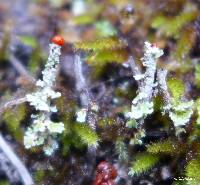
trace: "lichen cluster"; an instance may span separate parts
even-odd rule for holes
[[[26,130],[24,138],[24,144],[26,149],[36,146],[44,145],[43,149],[46,155],[51,155],[54,151],[54,150],[58,148],[58,143],[54,138],[59,134],[61,134],[64,130],[64,124],[61,122],[53,122],[50,117],[53,112],[57,112],[56,106],[51,106],[51,100],[61,97],[61,92],[57,92],[53,89],[56,79],[57,72],[59,61],[59,57],[61,53],[60,51],[61,47],[56,44],[50,44],[50,51],[48,60],[44,70],[42,72],[43,76],[41,80],[36,81],[37,91],[26,96],[27,100],[39,113],[36,115],[32,115],[33,122],[30,127]]]
[[[138,91],[138,95],[133,99],[132,103],[131,112],[128,113],[127,116],[132,119],[139,120],[144,119],[145,117],[153,112],[153,101],[152,101],[154,90],[157,85],[157,82],[155,81],[156,67],[157,59],[161,56],[163,55],[163,51],[157,47],[152,45],[148,42],[145,42],[144,49],[144,56],[142,59],[142,63],[146,70],[144,74],[134,74],[134,76],[133,76],[138,83],[139,84]]]
[[[179,94],[174,97],[170,95],[168,91],[167,82],[166,83],[167,70],[157,69],[156,63],[158,58],[164,54],[162,50],[148,42],[145,42],[144,51],[144,56],[142,59],[142,63],[146,70],[144,74],[138,73],[133,76],[138,83],[138,92],[137,96],[133,99],[132,103],[131,112],[126,114],[128,118],[136,120],[138,124],[142,124],[144,120],[148,115],[152,114],[154,110],[154,106],[153,99],[158,93],[162,94],[164,102],[163,110],[163,114],[168,113],[175,127],[183,126],[188,123],[191,116],[193,112],[192,108],[194,103],[191,99],[191,101],[182,100],[181,97],[184,95]]]

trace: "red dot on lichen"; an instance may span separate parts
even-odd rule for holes
[[[51,40],[51,42],[60,46],[63,46],[65,43],[64,39],[62,39],[64,38],[59,35],[54,36]]]

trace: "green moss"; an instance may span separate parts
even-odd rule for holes
[[[191,68],[190,57],[189,58],[189,53],[194,43],[195,39],[195,32],[194,28],[191,27],[187,27],[189,28],[183,30],[180,35],[180,38],[178,39],[176,48],[174,52],[174,56],[177,61],[185,64],[183,65],[180,66],[182,71],[185,71],[189,68]]]
[[[20,36],[19,38],[22,43],[26,45],[33,47],[31,48],[36,48],[38,46],[37,39],[36,41],[35,37],[29,36]]]
[[[94,22],[95,22],[95,17],[94,17],[89,14],[84,14],[82,15],[81,15],[74,17],[73,21],[72,19],[73,23],[74,23],[78,25],[83,25],[90,24]]]
[[[181,152],[180,148],[178,148],[178,146],[175,142],[168,140],[164,140],[166,141],[162,141],[148,145],[147,146],[147,150],[149,153],[156,154],[164,153],[165,154],[178,154],[176,153]]]
[[[99,138],[97,134],[87,125],[77,123],[75,124],[74,125],[74,129],[75,133],[79,136],[82,142],[89,146],[97,146],[98,144]]]
[[[14,136],[16,139],[21,140],[22,140],[23,134],[22,129],[21,131],[20,126],[21,120],[22,122],[26,115],[26,108],[25,104],[21,104],[17,106],[14,110],[12,109],[8,109],[3,115],[3,119],[6,123],[9,130]]]
[[[153,20],[151,26],[156,29],[158,29],[160,33],[168,37],[172,36],[173,37],[177,37],[178,34],[179,36],[182,27],[186,25],[188,23],[194,20],[195,20],[198,15],[197,11],[198,10],[194,9],[190,11],[183,11],[180,15],[173,17],[169,17],[162,15],[158,16],[157,14]],[[191,5],[188,5],[188,9],[189,8]]]
[[[44,179],[45,175],[45,171],[43,170],[37,170],[34,174],[34,179],[36,183],[39,183]]]
[[[185,181],[181,180],[176,180],[175,183],[174,181],[172,185],[188,185],[186,181],[185,179]]]
[[[188,180],[188,185],[199,185],[200,179],[200,174],[198,172],[200,168],[200,159],[198,158],[196,159],[194,159],[188,162],[187,167],[186,165],[185,173],[188,179],[189,178],[192,180]]]
[[[128,150],[126,145],[122,138],[118,138],[115,144],[115,151],[118,156],[119,160],[124,161],[128,161]]]
[[[94,51],[111,50],[123,48],[125,47],[125,43],[121,40],[115,37],[111,37],[109,38],[103,38],[99,40],[84,42],[75,43],[75,45],[74,45],[76,49],[79,49],[87,51]]]
[[[92,65],[98,66],[105,65],[107,63],[111,62],[122,63],[126,61],[127,57],[127,52],[124,50],[116,49],[118,50],[104,50],[97,52],[93,53],[91,56],[87,57],[88,63]]]
[[[159,159],[160,158],[156,155],[151,154],[147,153],[141,153],[136,156],[134,161],[132,162],[132,166],[130,168],[129,175],[133,176],[134,175],[139,175],[148,171],[149,170],[158,163]]]
[[[10,183],[6,180],[1,180],[0,183],[0,185],[10,185]]]
[[[116,120],[110,117],[106,117],[108,118],[104,118],[98,121],[100,122],[99,123],[98,122],[99,126],[103,127],[110,126],[116,124]]]
[[[183,97],[184,93],[184,89],[185,89],[184,85],[182,81],[177,79],[169,79],[167,82],[167,84],[169,88],[170,92],[171,91],[173,98],[177,100],[181,98],[182,95]]]
[[[196,64],[198,65],[195,65],[195,84],[199,89],[200,87],[200,64]]]

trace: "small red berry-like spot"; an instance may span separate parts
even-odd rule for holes
[[[117,172],[113,165],[112,165],[109,163],[105,161],[101,161],[97,167],[96,171],[96,175],[95,179],[93,183],[93,185],[115,185],[114,180],[117,176]]]
[[[64,38],[59,35],[54,36],[51,40],[51,42],[60,46],[63,46],[65,43],[64,39],[62,39]]]

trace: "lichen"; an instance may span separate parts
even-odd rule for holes
[[[87,110],[84,108],[80,109],[80,110],[76,112],[76,121],[82,123],[86,122],[87,114]]]
[[[145,42],[144,45],[144,56],[141,60],[143,65],[146,69],[145,73],[143,74],[134,74],[134,76],[133,76],[138,83],[139,84],[137,96],[133,99],[132,103],[131,112],[127,113],[126,116],[131,119],[139,120],[144,119],[150,114],[153,112],[153,103],[152,99],[154,92],[154,87],[158,86],[157,85],[155,81],[156,67],[157,59],[161,56],[163,55],[163,51],[154,45],[150,44],[149,42]]]
[[[185,126],[189,121],[193,113],[193,108],[194,102],[193,100],[189,101],[185,100],[183,101],[184,90],[184,86],[182,82],[180,80],[170,79],[168,82],[168,86],[166,81],[167,71],[165,70],[163,70],[158,72],[159,79],[158,81],[161,93],[163,97],[164,101],[163,111],[162,114],[168,114],[173,123],[174,126],[176,130],[176,135],[185,130],[180,126]],[[168,87],[171,92],[171,95],[168,91]]]
[[[62,93],[54,91],[53,87],[55,83],[56,79],[57,70],[59,62],[59,57],[61,53],[60,51],[61,47],[56,44],[50,44],[50,52],[48,60],[44,70],[42,72],[43,76],[42,80],[38,80],[35,85],[38,87],[36,92],[27,95],[27,101],[37,110],[41,112],[37,115],[32,115],[33,122],[31,126],[26,130],[24,138],[24,144],[27,149],[37,146],[44,145],[43,149],[46,155],[51,155],[54,151],[54,150],[58,148],[58,143],[54,138],[59,134],[61,134],[64,130],[64,124],[61,122],[56,123],[56,122],[51,121],[50,116],[52,112],[57,112],[56,106],[51,106],[51,100],[60,97]]]
[[[192,114],[193,114],[193,110],[192,110],[194,102],[191,100],[192,101],[184,102],[173,103],[169,112],[169,116],[173,122],[174,126],[177,127],[186,125],[189,121]]]

